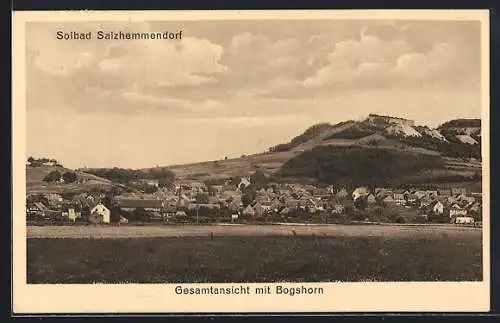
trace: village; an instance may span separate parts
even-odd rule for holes
[[[122,192],[113,195],[106,192],[89,192],[74,194],[39,193],[27,195],[27,224],[38,224],[50,222],[52,224],[130,224],[161,223],[168,224],[183,223],[187,224],[204,223],[348,223],[353,222],[402,223],[447,223],[467,225],[481,225],[482,203],[482,192],[472,192],[462,187],[455,187],[434,190],[414,188],[405,189],[380,187],[369,188],[364,186],[353,188],[291,183],[268,183],[257,185],[249,178],[242,177],[237,181],[227,180],[214,184],[191,180],[177,181],[168,187],[159,186],[159,180],[143,179],[134,183],[153,189],[144,191]]]

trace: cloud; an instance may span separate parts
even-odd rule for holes
[[[178,43],[167,41],[152,41],[124,42],[119,45],[113,44],[105,50],[107,54],[101,60],[98,65],[101,72],[108,74],[116,74],[134,84],[138,83],[145,86],[160,84],[164,86],[193,86],[217,82],[216,74],[227,73],[228,69],[219,62],[223,52],[223,48],[204,39],[186,37]]]
[[[402,89],[442,86],[460,88],[458,84],[473,83],[478,77],[479,71],[474,29],[469,26],[452,28],[449,23],[379,22],[357,22],[345,33],[343,28],[351,23],[347,21],[328,33],[324,27],[273,31],[248,25],[224,33],[210,34],[200,29],[198,33],[185,32],[183,41],[98,41],[86,42],[56,41],[51,33],[58,28],[38,25],[28,30],[28,106],[67,109],[74,109],[81,112],[105,110],[120,113],[135,113],[142,110],[161,111],[181,115],[204,113],[208,116],[248,116],[264,111],[245,101],[257,102],[268,111],[281,114],[296,113],[289,101],[300,99],[312,101],[332,96],[341,96],[350,91]],[[120,30],[149,31],[153,27],[146,23],[83,26],[79,24],[64,26],[68,30]],[[155,24],[155,30],[164,30]]]
[[[90,41],[61,41],[56,39],[54,30],[61,29],[60,26],[39,24],[28,26],[27,39],[27,94],[28,108],[69,109],[82,112],[107,111],[118,113],[134,113],[141,110],[158,109],[165,111],[180,111],[184,109],[195,112],[198,108],[206,109],[216,109],[215,101],[200,100],[196,101],[163,93],[153,94],[146,91],[148,87],[176,88],[180,86],[187,87],[218,83],[218,75],[229,73],[229,69],[220,63],[224,50],[221,46],[202,38],[186,37],[179,41],[154,40]],[[120,24],[69,24],[63,30],[87,31],[110,30],[152,31],[148,23]]]
[[[431,85],[441,82],[454,82],[453,77],[478,77],[473,75],[477,68],[466,66],[474,60],[467,51],[461,51],[462,44],[451,42],[444,42],[436,44],[428,52],[416,52],[407,41],[397,40],[382,41],[378,37],[362,33],[359,40],[353,39],[337,43],[334,49],[328,56],[329,61],[327,65],[317,70],[314,75],[305,79],[301,84],[307,88],[321,87],[352,88],[375,88],[383,86],[419,86],[423,83]]]

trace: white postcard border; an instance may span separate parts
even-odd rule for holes
[[[104,12],[88,11],[32,12],[13,12],[13,109],[12,113],[13,207],[13,308],[15,313],[71,313],[100,312],[104,313],[205,312],[231,313],[238,312],[418,312],[455,312],[488,311],[490,307],[489,180],[489,14],[487,10],[355,10],[343,11],[321,10],[303,11],[133,11]],[[89,285],[67,284],[62,285],[26,284],[26,239],[25,206],[26,183],[25,164],[25,45],[25,22],[30,21],[135,21],[172,20],[267,19],[370,19],[423,20],[480,20],[482,27],[482,130],[483,178],[483,281],[479,282],[337,283],[326,283],[280,284],[290,286],[324,287],[324,295],[267,295],[231,296],[227,295],[197,296],[176,295],[174,289],[178,284],[101,284]],[[253,287],[279,284],[252,284],[233,284]],[[207,285],[203,284],[181,284],[185,287]],[[228,286],[231,284],[209,284],[215,286]]]

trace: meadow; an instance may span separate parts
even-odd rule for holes
[[[476,228],[393,226],[353,226],[349,229],[342,226],[304,226],[300,227],[276,226],[275,233],[251,234],[252,227],[248,227],[244,233],[235,227],[211,228],[207,226],[189,231],[170,228],[170,233],[146,235],[132,235],[130,230],[127,235],[99,235],[64,238],[38,234],[28,234],[27,245],[27,283],[182,283],[264,282],[306,282],[413,281],[482,281],[482,253],[481,230]],[[146,227],[134,232],[148,232]]]

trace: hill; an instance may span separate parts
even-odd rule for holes
[[[439,178],[443,180],[447,172],[446,163],[442,156],[377,148],[368,148],[360,146],[339,147],[331,146],[318,146],[297,156],[284,163],[275,176],[290,180],[294,180],[302,178],[308,179],[313,178],[322,183],[350,186],[370,185],[375,186],[400,186],[405,184],[430,182]],[[448,178],[456,181],[456,176]],[[468,179],[465,175],[463,179]]]
[[[97,188],[108,188],[116,184],[128,185],[132,181],[139,179],[157,180],[162,184],[168,185],[174,180],[191,180],[228,179],[235,176],[249,176],[259,169],[274,180],[335,182],[340,181],[380,182],[389,179],[394,183],[442,183],[472,181],[478,182],[481,174],[481,136],[480,119],[457,119],[446,122],[434,129],[424,125],[416,125],[414,121],[395,117],[371,114],[365,120],[357,121],[349,120],[335,124],[321,123],[311,126],[288,142],[273,146],[266,152],[230,159],[143,169],[100,168],[75,170],[81,183],[64,184],[43,182],[43,177],[56,168],[63,172],[68,170],[59,165],[34,167],[27,167],[28,180],[27,185],[29,192],[52,191],[82,191]]]
[[[61,166],[50,166],[43,165],[39,166],[26,166],[26,185],[27,193],[58,193],[69,192],[76,193],[94,190],[106,190],[112,187],[112,182],[94,175],[79,171],[75,171]],[[50,182],[44,181],[44,178],[53,171],[57,171],[61,174],[69,172],[74,172],[76,175],[76,181],[71,183],[66,183]]]
[[[442,182],[470,180],[481,171],[481,148],[480,127],[480,119],[458,119],[447,122],[434,129],[427,126],[415,125],[414,121],[400,118],[370,114],[364,121],[349,120],[335,124],[321,123],[311,126],[302,133],[294,137],[288,142],[272,146],[268,152],[232,159],[171,166],[169,168],[177,178],[202,180],[210,178],[226,178],[237,175],[246,176],[259,169],[278,180],[286,174],[287,180],[292,180],[292,170],[298,163],[297,159],[302,153],[309,157],[306,153],[314,149],[314,154],[323,153],[328,155],[329,150],[315,149],[319,147],[334,147],[338,148],[372,151],[376,149],[388,154],[389,158],[405,158],[406,155],[424,159],[428,156],[433,156],[442,161],[442,165],[431,169],[413,170],[413,175],[407,173],[405,177],[417,182],[433,181]],[[311,173],[301,174],[302,179],[324,180],[323,175]],[[350,153],[343,157],[335,157],[350,160]],[[358,172],[355,167],[349,171]],[[368,158],[361,152],[361,157]],[[292,159],[296,160],[293,164]]]
[[[456,120],[451,120],[446,122],[442,124],[438,127],[439,129],[454,128],[480,128],[481,126],[481,120],[479,119],[454,119]]]

